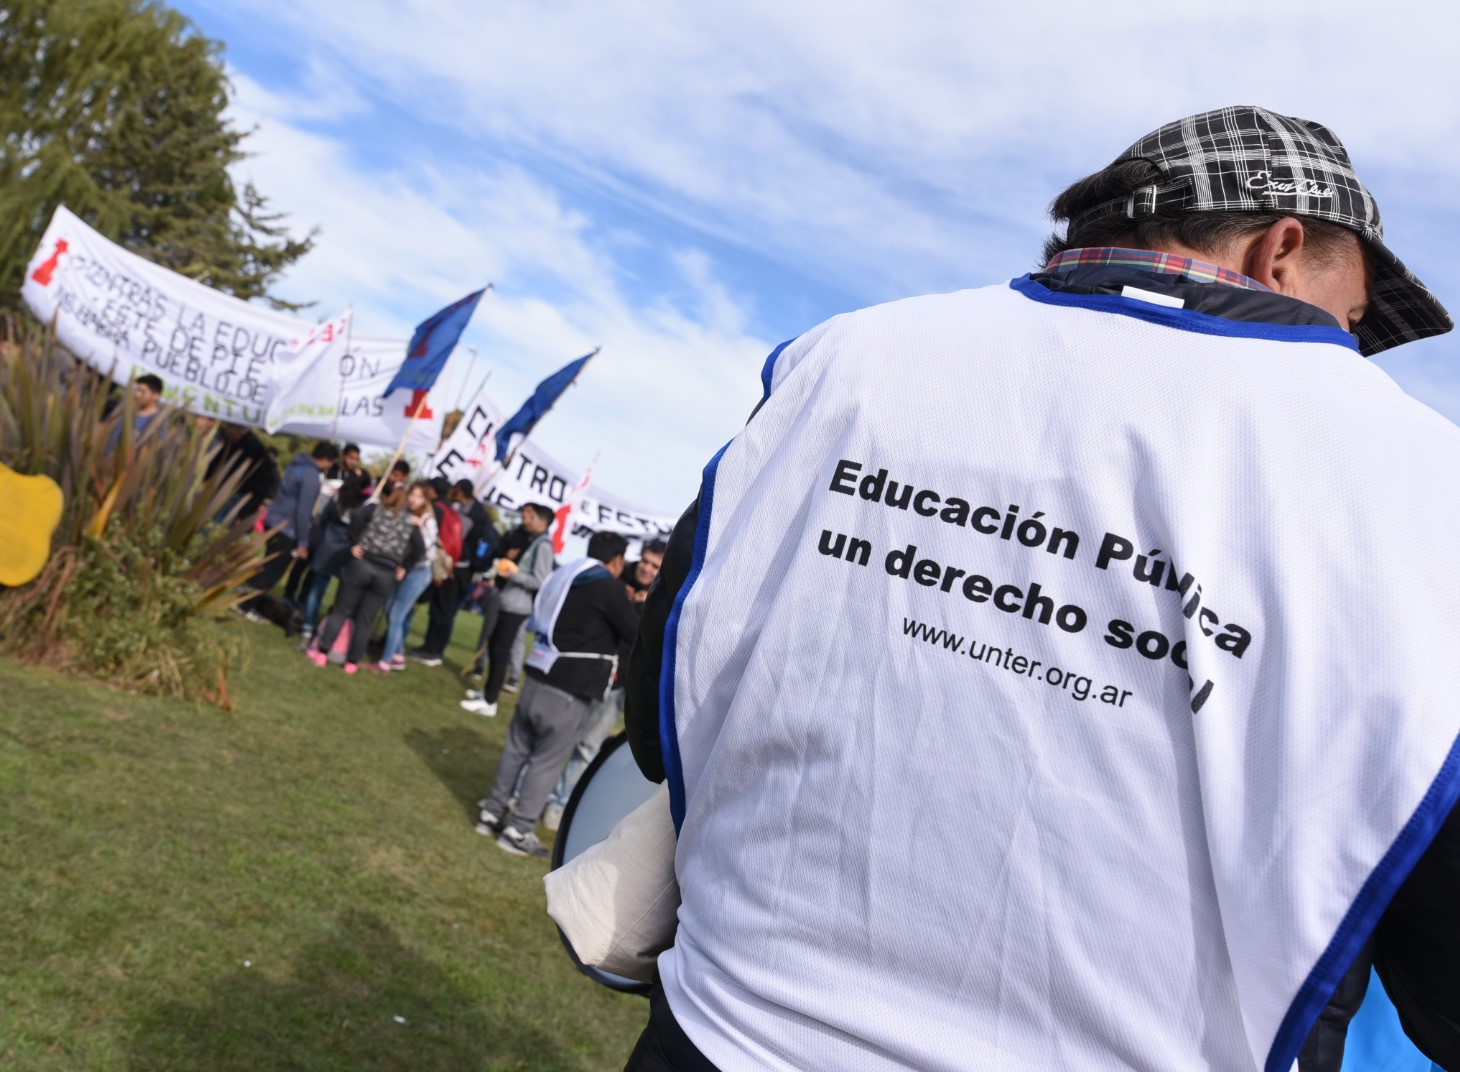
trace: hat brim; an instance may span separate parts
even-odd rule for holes
[[[1373,278],[1368,309],[1363,317],[1353,328],[1362,354],[1369,357],[1404,343],[1449,332],[1454,326],[1451,316],[1426,286],[1374,234],[1361,234],[1361,238],[1370,256]]]

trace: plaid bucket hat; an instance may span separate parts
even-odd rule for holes
[[[1375,199],[1359,180],[1340,140],[1323,125],[1250,106],[1233,106],[1192,116],[1166,125],[1140,139],[1116,160],[1145,159],[1161,170],[1165,181],[1095,208],[1069,223],[1071,234],[1084,222],[1119,213],[1133,221],[1155,213],[1223,211],[1275,213],[1326,220],[1354,231],[1366,246],[1373,272],[1368,312],[1352,329],[1366,357],[1403,343],[1447,332],[1454,326],[1450,315],[1422,282],[1384,245],[1380,213]]]

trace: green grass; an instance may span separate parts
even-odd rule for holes
[[[494,773],[511,708],[488,720],[459,710],[461,668],[480,621],[463,615],[445,667],[384,675],[315,669],[273,626],[226,623],[251,639],[252,664],[234,677],[235,712],[131,695],[0,659],[0,1067],[7,1069],[128,1070],[604,1070],[621,1068],[648,1013],[643,1000],[606,991],[574,971],[544,910],[543,863],[510,856],[472,830],[473,807]]]

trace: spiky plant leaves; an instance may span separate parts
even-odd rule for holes
[[[0,322],[0,459],[20,473],[48,475],[62,489],[64,503],[49,562],[35,582],[0,590],[0,649],[26,658],[103,676],[129,687],[225,702],[227,669],[242,656],[236,635],[215,620],[242,597],[239,589],[260,567],[265,539],[233,506],[244,471],[211,465],[218,450],[208,423],[177,411],[165,411],[137,436],[132,392],[121,392],[58,346],[52,333],[28,323]]]

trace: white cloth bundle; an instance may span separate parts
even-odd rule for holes
[[[680,895],[674,868],[676,837],[670,813],[668,789],[664,783],[649,800],[625,817],[605,839],[544,877],[549,914],[559,926],[581,962],[623,977],[652,982],[657,956],[674,943]]]

